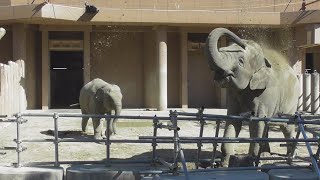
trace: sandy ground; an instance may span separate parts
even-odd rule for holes
[[[59,143],[59,161],[100,161],[106,159],[106,145],[94,142],[76,143]],[[29,121],[21,125],[21,139],[54,139],[53,132],[53,118],[49,117],[24,117]],[[118,123],[118,134],[113,136],[112,139],[137,139],[141,136],[152,136],[153,132],[152,121],[144,120],[120,119]],[[152,148],[151,144],[130,144],[126,143],[120,144],[111,144],[111,158],[120,159],[133,159],[144,160],[151,159],[152,155]],[[28,149],[21,153],[21,160],[23,164],[31,162],[39,162],[54,161],[54,144],[49,142],[43,143],[38,142],[34,143],[23,143],[22,146]],[[81,118],[59,118],[59,136],[63,139],[91,139],[93,131],[91,121],[89,121],[88,134],[81,134]],[[12,140],[16,138],[16,123],[0,123],[0,148],[5,147],[16,147],[16,143]],[[178,125],[181,129],[179,133],[181,137],[198,137],[200,128],[199,123],[195,121],[194,122],[186,121],[179,121]],[[3,155],[0,155],[0,165],[5,166],[9,166],[17,161],[17,156],[15,150],[0,150]],[[173,144],[159,144],[157,147],[159,156],[169,161],[172,160],[173,150]],[[169,116],[168,110],[164,112],[140,110],[124,110],[121,115],[145,115],[152,116],[157,114],[159,116]],[[182,144],[186,160],[191,162],[195,160],[197,144]],[[286,147],[280,147],[280,143],[271,143],[270,146],[274,157],[286,153]],[[302,145],[297,148],[298,155],[296,160],[301,161],[308,160],[308,152],[306,146]],[[214,122],[209,122],[205,125],[204,134],[205,138],[214,136],[216,126]],[[201,159],[210,159],[212,152],[212,144],[204,144],[202,148],[203,150]],[[236,144],[236,153],[241,154],[247,153],[248,149],[248,144]],[[278,127],[272,127],[269,133],[269,137],[283,137]],[[161,136],[173,136],[173,132],[165,129],[159,129],[157,133]],[[209,109],[203,113],[225,114],[227,110]],[[55,110],[45,111],[45,113],[54,112],[81,113],[76,109],[72,110]],[[244,124],[240,136],[243,137],[249,137],[248,126]],[[191,112],[197,112],[196,108],[185,110],[177,109],[178,111]],[[313,125],[308,128],[316,130],[320,128]],[[219,135],[223,136],[223,123]],[[308,137],[313,137],[313,133],[308,133]],[[193,163],[189,163],[189,168],[193,168]],[[317,146],[313,146],[314,154],[316,151]],[[35,110],[27,112],[44,112]],[[220,152],[220,145],[218,149]]]

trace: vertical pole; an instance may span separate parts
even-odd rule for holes
[[[215,162],[217,148],[217,144],[215,141],[213,144],[213,150],[211,160],[211,168],[214,166]],[[216,128],[215,137],[218,137],[219,136],[220,124],[220,120],[217,120],[216,123]]]
[[[106,166],[110,166],[111,165],[110,160],[110,143],[111,145],[110,140],[110,127],[111,117],[110,119],[108,115],[106,115],[106,118],[105,118],[107,122],[106,135],[106,143],[105,141],[106,149],[106,160],[105,164]]]
[[[17,117],[16,121],[17,127],[16,142],[17,146],[16,150],[17,154],[17,164],[16,162],[15,167],[17,167],[17,168],[21,167],[21,157],[20,155],[22,154],[20,154],[22,151],[20,136],[20,132],[21,118],[21,114],[18,114]]]
[[[309,142],[305,142],[310,158],[313,166],[313,170],[314,170],[318,178],[319,180],[320,178],[320,171],[316,160],[314,156]],[[298,126],[302,134],[304,139],[308,139],[308,138],[305,131],[304,126],[301,122],[303,121],[300,115],[301,114],[297,114],[299,123],[298,122]]]
[[[152,153],[152,161],[155,162],[156,160],[156,148],[157,144],[156,141],[157,133],[158,125],[159,121],[156,115],[155,115],[153,119],[153,127],[154,125],[153,137],[154,137],[152,141],[152,150],[153,148]]]
[[[291,164],[292,161],[295,155],[296,145],[297,147],[297,142],[293,142],[292,145],[292,150],[288,158],[287,163],[290,164]],[[297,130],[297,133],[295,139],[299,139],[301,131],[299,127]],[[296,116],[295,119],[295,121],[298,121],[298,116]]]
[[[203,132],[205,121],[203,119],[203,115],[204,107],[202,106],[198,111],[198,118],[200,122],[200,132],[199,136],[200,138],[203,137]],[[201,153],[202,142],[200,141],[198,141],[197,144],[198,149],[197,150],[196,168],[197,170],[199,167],[199,165]]]
[[[177,171],[178,167],[177,160],[179,153],[178,145],[179,141],[178,134],[177,117],[177,111],[174,111],[174,113],[171,109],[170,112],[170,117],[172,125],[174,129],[174,136],[173,140],[174,144],[174,150],[173,165],[174,171],[176,171]],[[177,172],[175,172],[173,172],[175,173]]]
[[[58,134],[58,120],[59,116],[58,113],[54,113],[54,117],[53,115],[54,121],[54,136],[55,140],[54,138],[55,152],[55,161],[54,165],[55,167],[59,167],[60,166],[59,159],[59,141],[58,137],[59,139]]]

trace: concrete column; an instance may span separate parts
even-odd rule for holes
[[[303,110],[309,112],[311,111],[311,75],[309,73],[305,72],[303,75]]]
[[[167,109],[167,32],[165,28],[163,27],[158,27],[156,31],[156,37],[158,61],[158,85],[159,91],[158,100],[158,104],[157,109],[161,111]]]
[[[311,74],[311,113],[314,114],[319,114],[319,73],[315,71],[315,72]]]
[[[84,31],[84,48],[83,53],[84,57],[83,61],[84,61],[83,65],[83,69],[84,83],[85,84],[89,82],[91,78],[90,75],[91,64],[90,63],[90,31]]]
[[[45,110],[49,109],[50,105],[50,69],[49,56],[48,37],[48,31],[44,30],[42,32],[42,109]]]
[[[180,60],[181,78],[180,82],[181,84],[180,89],[181,97],[180,95],[181,107],[184,108],[188,108],[188,50],[187,46],[188,40],[188,33],[186,32],[180,32]]]
[[[15,24],[12,26],[13,34],[13,50],[14,48],[13,59],[15,61],[21,59],[25,61],[27,57],[27,53],[26,34],[25,25],[23,24]]]
[[[302,110],[303,112],[303,74],[298,74],[297,76],[299,80],[299,86],[300,84],[299,93],[298,105],[297,110],[301,112]]]

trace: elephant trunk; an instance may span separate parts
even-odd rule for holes
[[[224,61],[228,59],[230,61],[232,60],[235,61],[235,59],[229,58],[227,58],[227,54],[223,53],[218,50],[218,42],[221,36],[226,35],[232,39],[233,41],[244,49],[245,49],[245,45],[239,37],[230,31],[224,28],[215,28],[209,35],[206,42],[206,52],[208,60],[209,65],[212,70],[217,70],[215,69],[219,68],[226,71],[226,70],[230,70],[232,65],[234,64],[234,62],[226,62]]]
[[[116,103],[115,112],[115,116],[120,116],[121,110],[122,110],[122,106],[121,102],[117,104]],[[112,129],[114,134],[116,134],[116,127],[117,129],[116,125],[118,118],[114,118],[112,122]]]
[[[6,30],[4,28],[0,28],[0,39],[2,39],[2,37],[6,34]]]

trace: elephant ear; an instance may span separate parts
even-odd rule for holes
[[[264,66],[254,73],[250,81],[250,89],[253,90],[260,89],[264,89],[269,86],[271,79],[271,67],[265,66]]]

